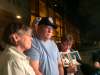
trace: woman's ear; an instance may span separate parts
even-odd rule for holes
[[[17,45],[20,38],[19,38],[18,34],[14,33],[12,36],[12,37],[11,41],[16,45]]]

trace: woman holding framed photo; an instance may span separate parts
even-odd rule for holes
[[[62,60],[64,67],[64,75],[78,75],[77,72],[77,65],[79,65],[79,64],[76,59],[76,56],[74,56],[74,59],[72,55],[74,54],[71,54],[75,51],[72,49],[72,46],[74,42],[72,35],[68,35],[62,38],[61,39],[61,44],[60,48],[61,46],[60,51]],[[63,59],[62,56],[65,56]],[[79,54],[78,53],[78,55],[79,55]],[[66,61],[66,59],[67,59],[67,60]]]

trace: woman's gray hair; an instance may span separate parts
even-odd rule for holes
[[[15,33],[16,33],[20,34],[24,32],[28,32],[31,28],[27,25],[22,24],[24,23],[15,22],[14,23],[8,24],[4,31],[3,36],[3,40],[5,43],[15,45],[14,42],[10,41],[13,40],[14,40],[11,36]]]

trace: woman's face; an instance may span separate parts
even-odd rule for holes
[[[63,41],[61,45],[63,50],[65,51],[72,48],[72,45],[73,43],[69,41]]]
[[[68,45],[68,49],[71,49],[73,44],[73,42],[69,42]]]
[[[17,44],[17,45],[21,47],[23,50],[27,50],[27,49],[31,48],[32,42],[32,35],[31,30],[30,32],[26,32],[20,35],[19,33],[18,35],[17,41],[18,39]]]
[[[22,38],[20,41],[21,46],[25,48],[26,49],[27,49],[31,48],[32,40],[32,36],[28,34],[24,34],[21,38]]]
[[[65,42],[62,42],[61,46],[63,51],[66,51],[68,49],[68,45],[67,41],[63,41]]]

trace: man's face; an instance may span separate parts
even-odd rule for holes
[[[39,29],[41,37],[45,39],[45,40],[50,39],[51,39],[51,38],[53,35],[53,28],[51,26],[47,26],[43,25],[45,26],[41,26]]]

